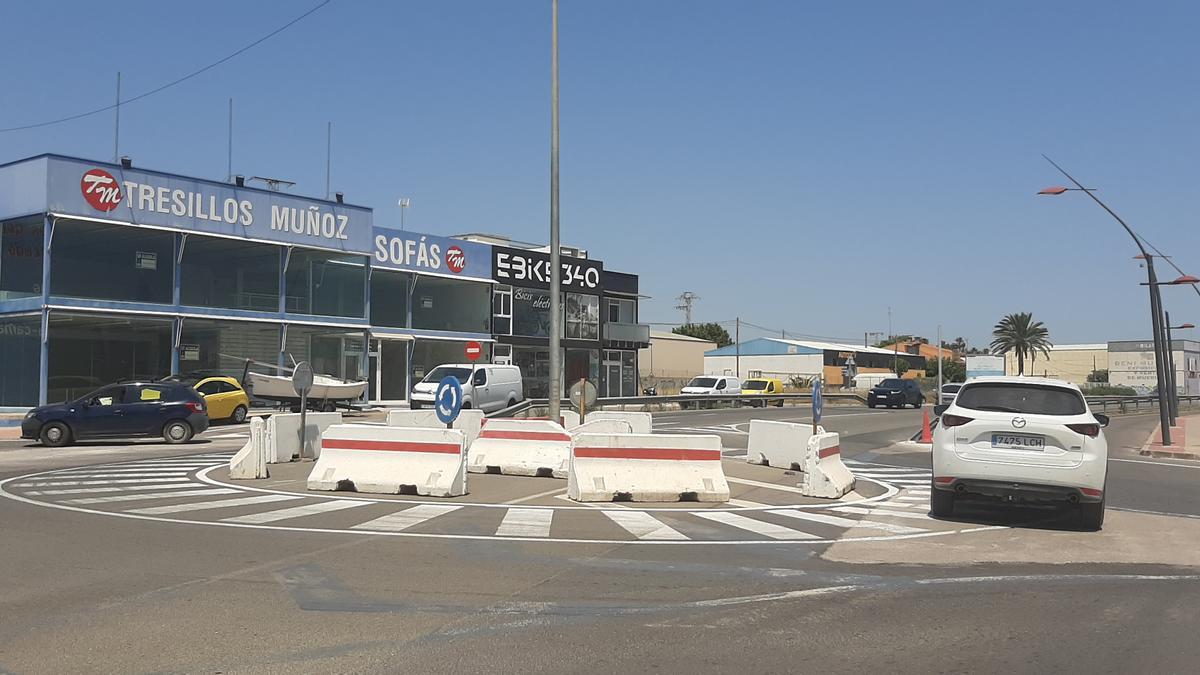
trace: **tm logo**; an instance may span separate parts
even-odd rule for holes
[[[465,253],[457,246],[451,246],[446,252],[445,256],[447,267],[455,274],[462,272],[466,264]]]
[[[121,202],[123,197],[119,183],[110,173],[101,169],[93,169],[86,172],[81,179],[81,190],[86,201],[94,208],[103,212],[113,211]]]

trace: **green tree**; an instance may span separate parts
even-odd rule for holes
[[[961,382],[965,381],[965,363],[948,358],[942,358],[942,372],[944,382]],[[935,358],[930,360],[926,367],[926,377],[936,377],[937,373],[937,359]]]
[[[1096,383],[1109,383],[1109,369],[1098,369],[1091,372],[1087,377],[1087,382]]]
[[[716,323],[704,323],[700,324],[686,324],[672,329],[673,333],[711,341],[716,343],[719,347],[723,347],[732,344],[732,340],[727,330]]]
[[[898,358],[895,362],[895,368],[897,376],[901,376],[910,369],[910,364],[908,360],[904,358]]]
[[[1033,360],[1039,352],[1049,358],[1049,349],[1052,345],[1048,338],[1048,329],[1039,321],[1034,321],[1030,312],[1005,315],[993,328],[992,353],[999,354],[1016,353],[1019,374],[1024,374],[1025,362],[1027,357]]]

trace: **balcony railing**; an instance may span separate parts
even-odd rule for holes
[[[650,326],[643,324],[634,324],[609,322],[604,324],[603,337],[605,341],[616,341],[642,343],[649,343],[650,333]]]

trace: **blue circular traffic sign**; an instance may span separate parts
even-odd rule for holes
[[[812,399],[812,411],[814,424],[821,421],[823,404],[822,387],[821,381],[818,377],[814,384]]]
[[[459,380],[453,376],[448,376],[441,380],[436,390],[434,404],[436,414],[439,420],[447,425],[452,424],[459,414],[463,404],[463,391]]]

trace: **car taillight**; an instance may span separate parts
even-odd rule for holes
[[[193,413],[201,413],[205,412],[203,403],[189,401],[185,403],[186,407]]]
[[[947,428],[960,426],[973,421],[973,418],[963,416],[948,414],[943,414],[940,419],[939,424],[942,426]]]
[[[952,483],[955,477],[941,476],[939,477],[934,477],[933,482],[943,484]]]
[[[1100,431],[1100,427],[1099,424],[1091,423],[1086,423],[1084,424],[1072,424],[1066,425],[1069,429],[1077,433],[1090,437],[1097,437]]]

